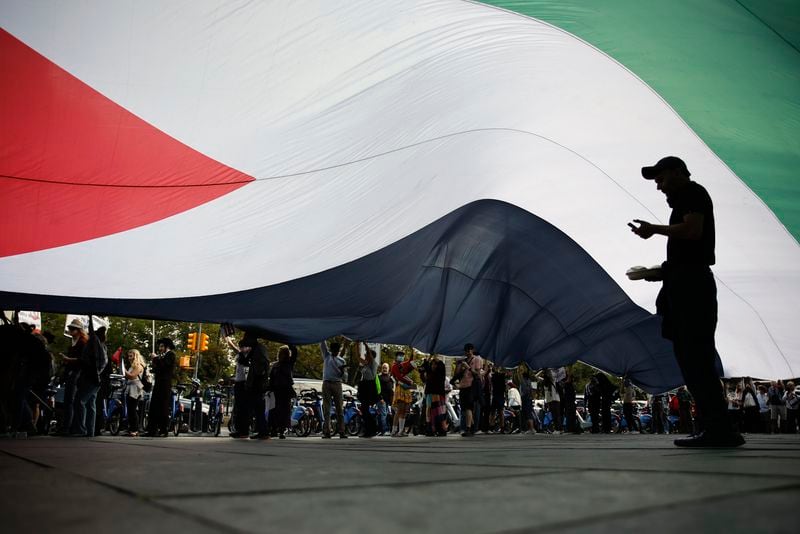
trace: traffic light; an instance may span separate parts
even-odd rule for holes
[[[204,333],[202,333],[200,337],[200,345],[199,349],[200,351],[204,351],[208,350],[208,346],[209,338],[208,334]]]
[[[197,333],[195,332],[190,332],[188,335],[188,344],[187,346],[188,350],[193,352],[197,350]]]

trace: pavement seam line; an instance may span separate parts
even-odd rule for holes
[[[310,487],[237,491],[223,492],[162,495],[153,497],[164,500],[174,499],[181,500],[199,498],[257,496],[267,496],[277,494],[321,492],[325,493],[346,490],[364,490],[380,488],[418,487],[423,484],[427,485],[482,481],[491,480],[506,480],[510,478],[521,478],[562,473],[569,470],[557,470],[548,472],[496,475],[488,477],[469,477],[442,479],[409,481],[340,486],[322,486],[315,488]]]
[[[553,522],[542,525],[523,527],[499,531],[493,531],[493,534],[526,534],[532,532],[541,532],[566,529],[578,526],[584,526],[599,521],[605,521],[621,519],[621,515],[632,510],[615,510],[617,511],[598,514],[594,516]],[[728,499],[752,496],[752,490],[746,489],[733,492],[691,499],[687,499],[665,503],[659,503],[634,509],[638,516],[685,506],[707,503],[711,503]],[[800,490],[800,483],[793,483],[759,489],[759,491],[771,493],[789,490]]]
[[[176,446],[167,446],[152,444],[147,441],[141,441],[137,443],[113,440],[114,441],[103,440],[98,441],[94,443],[120,444],[128,446],[141,447],[150,447],[165,450],[188,451],[196,452],[196,450],[190,447]],[[234,454],[269,457],[277,457],[278,454],[241,451],[234,451],[214,449],[209,451],[210,452],[225,454]]]
[[[55,469],[54,467],[37,461],[32,459],[17,455],[6,450],[0,448],[0,452],[1,452],[11,457],[34,465],[41,468],[48,469]]]
[[[199,523],[204,526],[210,526],[217,529],[222,532],[226,532],[234,534],[246,534],[248,531],[241,530],[231,526],[203,516],[196,515],[154,500],[152,497],[140,494],[104,481],[98,480],[83,474],[77,473],[46,464],[0,449],[0,451],[14,458],[37,466],[38,467],[68,474],[111,490],[115,492],[147,504],[173,515]]]

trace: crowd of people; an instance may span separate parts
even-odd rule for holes
[[[433,355],[421,357],[398,350],[390,362],[379,363],[380,358],[366,342],[323,342],[319,343],[322,363],[322,414],[333,414],[323,418],[321,437],[347,439],[343,409],[343,383],[348,381],[345,355],[348,351],[360,355],[355,383],[363,421],[362,438],[379,435],[408,436],[407,422],[412,405],[422,406],[414,422],[425,435],[442,436],[453,430],[453,417],[447,413],[455,395],[459,409],[456,424],[463,438],[480,433],[506,433],[506,418],[513,416],[515,432],[531,434],[544,427],[534,408],[534,400],[539,398],[550,423],[546,431],[554,433],[608,433],[621,431],[620,418],[628,422],[624,431],[640,431],[637,398],[643,395],[627,378],[619,383],[601,371],[592,374],[579,399],[570,368],[546,369],[535,372],[524,367],[509,371],[481,357],[471,343],[464,346],[464,354],[449,367],[443,358]],[[291,427],[297,346],[282,345],[271,363],[265,343],[247,332],[239,342],[226,338],[235,355],[233,426],[232,438],[270,439],[271,435],[284,439]],[[111,368],[105,345],[105,327],[96,328],[76,320],[66,326],[71,342],[68,352],[62,355],[64,399],[58,434],[64,436],[94,436],[103,428],[95,407],[102,400],[102,386]],[[168,338],[161,338],[148,362],[136,348],[125,352],[123,399],[127,408],[127,436],[168,436],[173,383],[177,367],[175,344]],[[751,379],[732,383],[726,397],[731,418],[740,432],[797,432],[799,420],[797,413],[800,402],[793,382],[756,385]],[[18,379],[13,389],[11,417],[5,417],[6,427],[35,428],[40,411],[38,402],[27,402],[28,397],[41,398],[54,369],[48,346],[53,337],[17,328],[31,355],[17,370]],[[671,395],[650,395],[651,432],[664,433],[678,428],[681,433],[694,434],[700,425],[691,395],[684,386]],[[145,394],[150,393],[147,429],[141,427]],[[612,404],[621,401],[621,411],[613,425]]]
[[[797,413],[800,408],[800,397],[796,391],[795,384],[792,380],[785,383],[780,380],[765,384],[755,384],[753,380],[748,379],[740,381],[733,381],[729,384],[726,397],[729,413],[734,424],[741,432],[750,433],[798,433],[800,425],[800,418]]]

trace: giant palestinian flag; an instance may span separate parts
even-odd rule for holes
[[[719,302],[718,348],[726,374],[770,378],[800,375],[800,206],[800,90],[797,3],[691,2],[540,0],[485,4],[458,0],[213,2],[205,1],[36,2],[3,0],[0,17],[0,305],[10,308],[232,323],[284,341],[309,342],[339,334],[454,355],[469,341],[484,355],[504,365],[556,366],[580,360],[635,381],[652,392],[682,383],[653,307],[658,285],[625,278],[628,266],[659,264],[665,257],[665,239],[638,240],[625,225],[634,218],[664,223],[669,216],[664,197],[638,171],[666,155],[679,155],[715,201]]]

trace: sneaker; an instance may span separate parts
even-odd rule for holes
[[[323,434],[322,437],[322,439],[331,439],[331,435],[329,434]]]
[[[738,447],[745,444],[745,440],[739,433],[735,432],[720,434],[711,434],[704,432],[699,435],[688,438],[683,438],[674,440],[674,445],[680,447],[689,447],[728,448]]]
[[[475,435],[473,434],[475,433],[467,431],[469,432],[464,432],[460,435],[463,437],[471,437]]]
[[[284,432],[281,432],[278,437],[280,438],[278,439],[286,439],[286,436]]]
[[[348,438],[347,434],[343,433],[340,433],[339,436],[340,439],[348,439]]]
[[[230,432],[229,437],[236,439],[239,439],[246,438],[249,436],[245,434],[235,433],[231,433]],[[150,436],[152,435],[148,434],[146,435]]]

